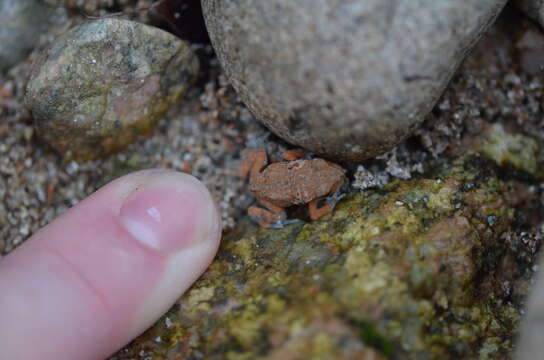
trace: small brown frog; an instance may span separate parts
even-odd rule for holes
[[[346,180],[345,171],[342,167],[334,163],[319,158],[305,159],[305,152],[301,150],[292,150],[284,152],[281,157],[287,161],[273,163],[267,166],[267,155],[265,150],[255,150],[247,149],[242,152],[242,161],[240,165],[240,177],[245,178],[249,177],[250,190],[256,197],[258,201],[264,208],[253,206],[249,207],[248,214],[263,227],[281,227],[287,223],[285,208],[294,205],[309,204],[309,214],[311,219],[315,220],[332,211],[337,201],[341,198],[338,194],[340,188]],[[318,201],[326,199],[325,204],[318,206]]]

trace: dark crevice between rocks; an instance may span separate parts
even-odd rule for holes
[[[211,42],[206,28],[201,6],[200,0],[163,0],[154,4],[149,10],[148,15],[151,25],[155,26],[171,33],[192,44],[209,45]]]
[[[200,0],[161,0],[154,4],[148,11],[149,24],[171,33],[191,44],[192,48],[199,59],[201,70],[195,87],[202,88],[212,79],[217,78],[216,73],[219,67],[212,47],[203,16]]]

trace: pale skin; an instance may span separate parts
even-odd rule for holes
[[[333,210],[336,200],[332,196],[346,180],[344,169],[337,164],[321,159],[303,159],[305,152],[301,150],[292,150],[284,152],[281,157],[286,161],[274,163],[267,166],[267,156],[265,150],[258,149],[254,150],[247,149],[242,152],[242,161],[240,165],[240,177],[249,179],[249,188],[261,206],[250,206],[247,213],[263,227],[281,227],[286,220],[285,207],[308,204],[308,209],[311,220],[315,220],[329,213]],[[329,198],[325,204],[319,206],[319,202],[325,198]]]
[[[66,359],[99,360],[110,356],[152,325],[206,269],[217,251],[221,234],[220,216],[209,192],[199,181],[189,175],[163,170],[147,170],[125,176],[105,186],[39,231],[13,252],[0,260],[0,346],[2,359],[30,359],[51,360]]]

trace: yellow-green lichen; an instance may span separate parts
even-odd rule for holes
[[[500,165],[508,165],[534,175],[537,171],[539,152],[540,151],[538,143],[535,139],[521,134],[515,134],[506,132],[503,125],[497,123],[493,125],[488,132],[486,141],[482,147],[482,151]]]

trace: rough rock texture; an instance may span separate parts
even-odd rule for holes
[[[329,158],[348,160],[360,160],[385,152],[408,136],[430,110],[466,53],[503,7],[505,0],[438,1],[434,0],[401,1],[391,0],[352,1],[326,0],[311,0],[278,2],[263,0],[202,0],[204,14],[212,42],[220,60],[233,85],[255,116],[274,132],[286,140]]]
[[[224,238],[218,257],[207,272],[163,319],[128,350],[119,354],[115,359],[129,359],[136,354],[156,359],[368,359],[382,358],[405,359],[501,359],[512,348],[512,336],[519,318],[518,310],[510,303],[502,285],[513,278],[508,271],[508,248],[502,235],[515,220],[515,212],[507,203],[509,188],[498,179],[494,163],[477,154],[445,164],[431,176],[416,180],[392,182],[382,190],[373,190],[351,196],[339,204],[334,213],[314,222],[293,224],[279,230],[261,230],[246,222]]]
[[[52,9],[41,0],[0,0],[0,72],[5,70],[24,59],[32,49],[43,32],[48,28],[50,17],[52,14]]]
[[[27,89],[27,102],[33,113],[38,134],[68,159],[73,158],[82,160],[96,158],[120,149],[134,140],[136,136],[148,133],[170,107],[176,103],[191,84],[198,71],[198,61],[191,50],[185,43],[168,33],[139,23],[109,18],[87,22],[72,29],[52,46],[35,69]]]

